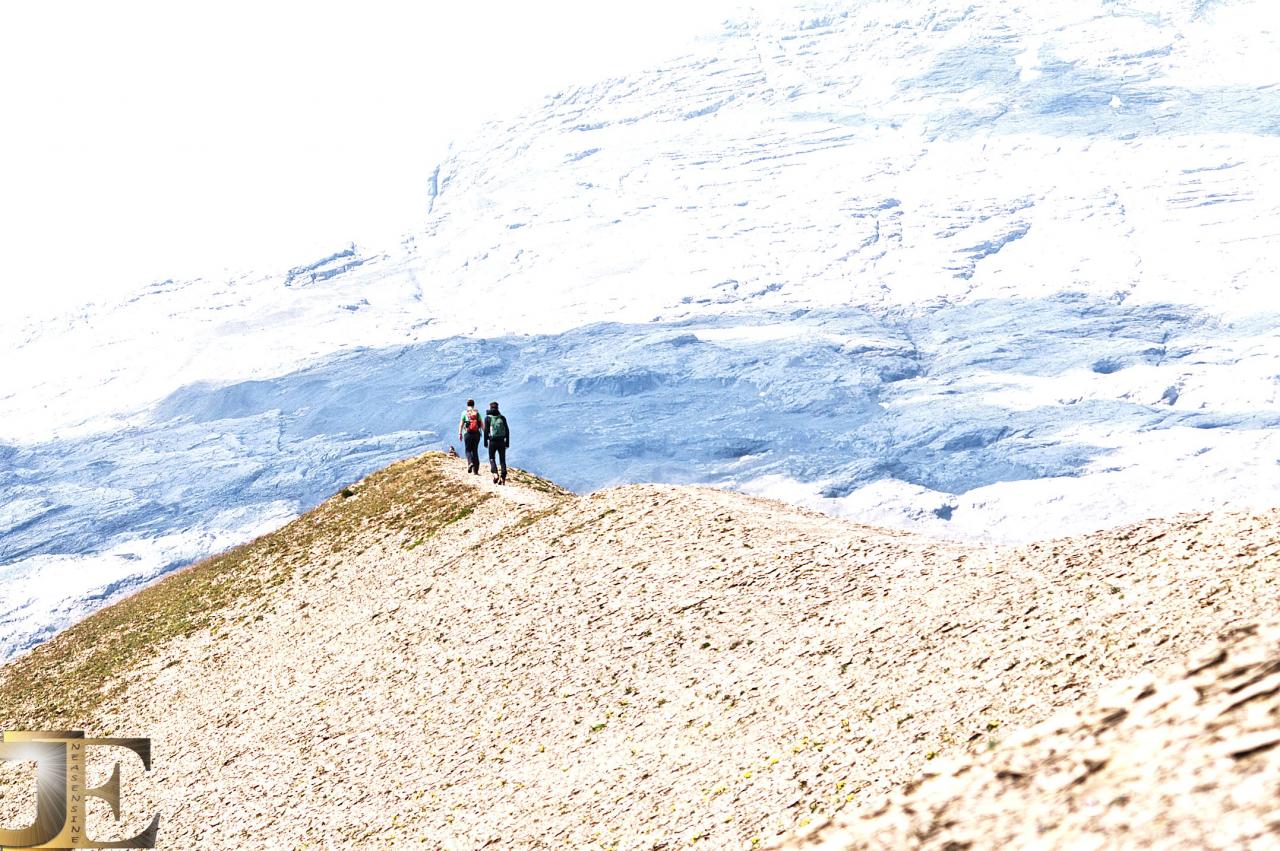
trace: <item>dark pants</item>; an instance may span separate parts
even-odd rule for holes
[[[505,480],[507,473],[506,455],[507,443],[505,439],[491,438],[489,442],[489,456],[491,471],[494,475],[499,475],[499,462],[501,466],[500,477]]]
[[[483,435],[478,431],[475,432],[467,432],[464,436],[466,457],[468,462],[468,472],[478,472],[480,465],[479,446]]]

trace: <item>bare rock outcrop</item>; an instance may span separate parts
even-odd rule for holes
[[[780,848],[833,851],[846,849],[1147,848],[1258,849],[1280,847],[1280,627],[1241,627],[1194,656],[1178,676],[1160,682],[1149,673],[1118,683],[1076,708],[1016,734],[991,753],[972,760],[941,763],[927,770],[924,777],[858,814],[819,827]]]

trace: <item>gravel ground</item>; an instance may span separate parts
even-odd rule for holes
[[[109,837],[134,833],[161,812],[161,848],[599,848],[750,847],[816,827],[838,811],[888,813],[883,797],[937,766],[1004,748],[1011,731],[1035,725],[1124,676],[1174,676],[1182,659],[1209,639],[1275,611],[1280,514],[1181,517],[1017,549],[982,549],[870,528],[735,493],[674,486],[630,486],[573,498],[531,481],[499,487],[463,473],[462,462],[431,455],[411,463],[442,465],[450,487],[493,492],[468,517],[408,544],[394,523],[364,525],[354,548],[315,556],[264,597],[241,601],[212,627],[165,643],[120,676],[96,715],[78,722],[93,734],[150,736],[156,755],[150,776],[126,765],[125,819]],[[0,796],[0,827],[19,824],[14,793]],[[912,826],[889,845],[912,845]]]
[[[1023,732],[987,756],[968,761],[941,761],[918,782],[851,817],[828,823],[784,846],[788,851],[899,848],[955,849],[1044,848],[1280,849],[1280,627],[1240,628],[1194,656],[1178,675],[1160,683],[1149,673],[1117,684],[1081,706]]]

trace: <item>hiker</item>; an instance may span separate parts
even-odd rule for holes
[[[480,458],[478,448],[486,427],[482,425],[480,416],[475,407],[474,399],[468,399],[459,427],[459,440],[464,442],[466,456],[468,463],[468,473],[478,474],[480,465]]]
[[[491,470],[494,484],[505,484],[507,475],[506,451],[509,446],[509,427],[505,417],[500,411],[498,402],[494,401],[490,403],[484,422],[484,441],[489,450],[489,455]]]

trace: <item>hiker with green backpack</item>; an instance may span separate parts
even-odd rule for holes
[[[484,422],[484,441],[489,450],[489,458],[494,484],[505,484],[507,475],[506,451],[509,446],[510,432],[506,417],[500,412],[498,402],[494,401],[490,403]]]

